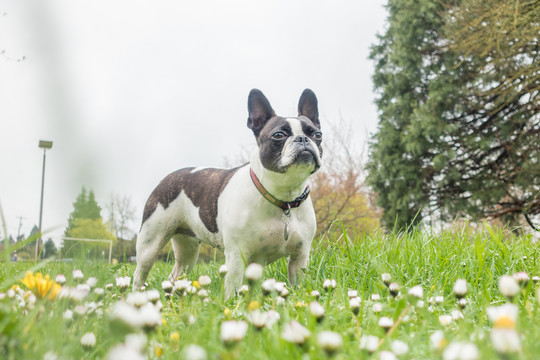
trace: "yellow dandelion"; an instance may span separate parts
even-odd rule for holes
[[[260,308],[260,306],[259,302],[255,300],[255,301],[250,302],[249,306],[248,304],[248,309],[251,311],[255,310]]]
[[[501,316],[496,320],[494,324],[494,328],[514,329],[516,324],[514,320],[509,316],[504,315],[506,316]]]
[[[163,318],[161,319],[162,325],[166,325],[167,322],[166,319]]]
[[[202,288],[201,287],[201,286],[197,280],[195,280],[194,282],[193,280],[192,286],[198,289]]]
[[[154,353],[156,357],[161,357],[163,354],[163,349],[162,347],[158,345],[154,345]]]
[[[224,312],[224,315],[228,318],[230,318],[232,314],[231,309],[229,308],[225,308],[223,312]]]
[[[61,286],[54,281],[49,278],[51,277],[47,274],[44,278],[40,272],[35,274],[29,271],[25,276],[21,282],[37,297],[41,298],[45,298],[54,299],[61,288]]]
[[[180,338],[180,336],[178,332],[173,332],[170,336],[170,340],[175,343],[179,342]]]
[[[306,305],[304,302],[300,301],[299,300],[296,304],[297,309],[298,308],[305,307]]]

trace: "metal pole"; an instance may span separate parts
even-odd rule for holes
[[[36,260],[38,260],[40,249],[41,242],[42,222],[43,203],[44,191],[44,180],[45,172],[46,152],[46,148],[44,148],[43,161],[42,172],[41,193],[40,207],[39,222],[39,236],[36,242],[36,249],[35,256]]]
[[[111,264],[112,248],[112,241],[110,241],[109,256],[109,265]]]

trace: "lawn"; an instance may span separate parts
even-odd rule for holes
[[[531,236],[514,236],[508,230],[485,227],[479,230],[455,230],[437,234],[418,232],[385,234],[381,231],[367,236],[328,236],[314,246],[304,281],[296,287],[286,286],[285,291],[279,282],[286,282],[286,263],[284,259],[265,267],[260,281],[256,274],[245,293],[227,301],[223,300],[223,283],[219,263],[198,264],[193,271],[171,288],[165,282],[173,264],[159,263],[153,267],[144,293],[134,293],[122,283],[134,272],[133,264],[112,265],[80,261],[72,263],[54,262],[38,265],[31,263],[0,263],[0,359],[89,359],[102,358],[135,360],[140,358],[191,359],[384,359],[538,359],[540,352],[540,312],[537,276],[540,272],[539,256],[540,246]],[[62,273],[67,280],[61,289],[54,281]],[[35,270],[22,281],[27,271]]]

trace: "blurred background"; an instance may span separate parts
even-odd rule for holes
[[[190,166],[232,166],[242,163],[256,143],[247,125],[247,96],[251,88],[262,89],[279,115],[294,116],[301,90],[311,87],[318,96],[324,140],[325,164],[313,180],[312,197],[318,217],[318,238],[322,241],[337,240],[345,227],[362,234],[378,229],[403,230],[419,226],[434,231],[454,226],[474,226],[486,221],[518,232],[538,234],[540,207],[540,63],[539,58],[540,2],[532,0],[469,0],[293,1],[94,1],[56,0],[47,2],[3,0],[0,5],[0,201],[4,215],[5,234],[13,244],[38,231],[43,149],[38,148],[38,140],[54,141],[47,153],[42,226],[50,252],[61,244],[62,237],[112,239],[116,256],[130,257],[146,198],[165,175],[179,168]],[[106,257],[106,245],[94,255]]]
[[[138,229],[146,197],[168,172],[187,166],[216,166],[235,165],[255,144],[252,133],[247,127],[247,95],[252,87],[263,91],[279,115],[295,116],[299,97],[304,88],[312,88],[318,96],[324,135],[337,123],[351,131],[349,144],[355,148],[352,153],[364,151],[368,134],[376,128],[377,120],[372,81],[373,63],[369,61],[369,47],[384,28],[385,13],[382,1],[360,3],[351,1],[213,1],[197,2],[175,1],[33,1],[3,0],[0,5],[0,197],[8,232],[14,239],[29,235],[38,222],[43,151],[37,147],[40,139],[53,141],[53,148],[47,151],[43,213],[43,231],[59,246],[76,199],[83,187],[94,192],[104,223],[111,221],[114,203],[123,202],[130,212],[125,238],[131,238]]]

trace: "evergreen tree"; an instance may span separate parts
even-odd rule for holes
[[[378,37],[378,44],[372,47],[370,56],[375,62],[375,72],[373,80],[377,96],[376,103],[379,109],[379,122],[378,131],[370,145],[370,159],[367,165],[368,175],[367,181],[377,193],[377,203],[383,210],[382,220],[384,224],[402,229],[421,220],[421,210],[429,200],[429,190],[427,183],[433,176],[432,170],[425,166],[433,154],[433,148],[439,147],[439,141],[442,130],[437,122],[433,124],[422,124],[417,110],[427,101],[430,81],[439,73],[444,64],[444,59],[434,50],[440,39],[439,30],[443,23],[439,14],[444,8],[440,2],[432,0],[389,0],[387,7],[389,13],[388,28],[385,34]],[[428,127],[431,133],[429,137],[422,134],[421,128]]]
[[[74,208],[68,219],[68,225],[63,236],[72,238],[87,239],[116,240],[116,238],[107,225],[103,223],[101,216],[101,209],[97,203],[93,191],[87,192],[84,186],[73,204]],[[91,257],[100,258],[100,254],[104,251],[108,250],[108,245],[100,243],[85,243],[73,240],[64,240],[62,250],[62,257],[73,257],[79,255],[85,258]]]
[[[43,255],[41,255],[45,258],[47,258],[55,256],[57,252],[57,249],[54,243],[50,237],[45,243],[44,246]]]
[[[388,30],[372,49],[371,56],[376,62],[374,82],[378,95],[377,103],[380,113],[379,130],[371,143],[368,181],[378,193],[379,204],[384,210],[383,221],[390,226],[396,219],[400,228],[419,220],[431,212],[446,220],[465,215],[475,218],[492,217],[513,220],[522,213],[532,225],[530,217],[540,213],[540,143],[537,139],[540,131],[540,73],[538,40],[540,3],[532,1],[469,0],[441,2],[434,0],[390,0],[388,6],[390,15]]]
[[[101,210],[100,206],[96,202],[94,193],[91,189],[87,194],[85,187],[82,187],[81,193],[77,197],[73,205],[73,210],[70,215],[68,219],[68,226],[65,231],[65,236],[71,237],[70,234],[74,228],[76,219],[85,219],[98,220],[102,222],[101,214]]]

